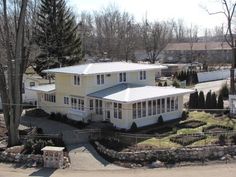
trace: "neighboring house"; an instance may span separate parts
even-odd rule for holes
[[[22,97],[23,103],[29,103],[33,105],[37,105],[37,94],[36,92],[31,90],[31,87],[39,86],[40,85],[44,85],[49,83],[49,80],[44,79],[40,76],[34,73],[35,74],[24,74],[23,77],[23,83],[22,88],[23,86],[22,93]]]
[[[163,56],[163,62],[172,62],[170,63],[177,62],[188,62],[192,59],[194,61],[196,61],[200,59],[207,59],[208,63],[210,61],[219,62],[223,63],[227,61],[229,62],[231,58],[231,54],[232,55],[230,46],[225,42],[198,42],[196,43],[169,43],[162,52]]]
[[[183,95],[194,92],[189,89],[179,89],[172,87],[157,87],[155,81],[156,72],[165,68],[164,66],[159,65],[141,64],[121,62],[109,62],[107,63],[94,63],[68,67],[45,70],[44,73],[51,73],[55,74],[55,84],[32,87],[31,89],[38,93],[38,107],[44,110],[48,113],[54,112],[64,114],[69,118],[79,121],[110,121],[116,128],[130,129],[130,128],[134,121],[138,127],[140,127],[156,123],[161,115],[164,121],[175,119],[181,117],[183,106]]]

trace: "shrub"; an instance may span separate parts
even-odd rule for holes
[[[223,99],[228,99],[229,93],[229,89],[227,85],[227,83],[226,83],[223,85],[222,86],[219,93],[222,95]]]
[[[222,109],[220,110],[224,109],[224,107],[223,96],[220,94],[218,97],[218,106],[217,104],[218,109]]]
[[[179,81],[178,83],[175,79],[172,84],[174,87],[179,88],[180,86]]]
[[[158,124],[163,124],[164,120],[163,122],[163,118],[161,114],[158,118]]]
[[[203,91],[200,91],[198,97],[198,104],[197,108],[200,109],[205,109],[205,97]]]
[[[57,115],[53,112],[52,111],[49,118],[52,120],[55,120],[56,116]]]
[[[62,121],[62,114],[58,112],[57,114],[56,112],[55,119],[58,121]]]
[[[68,122],[68,118],[67,115],[62,115],[61,120],[63,123],[67,123]]]
[[[228,138],[224,135],[222,133],[219,137],[219,144],[222,146],[226,144],[226,139]]]
[[[130,131],[135,132],[137,129],[138,128],[136,123],[134,121],[131,126]]]
[[[167,82],[165,80],[164,85],[165,86],[167,86]]]
[[[181,118],[182,120],[186,120],[188,116],[187,112],[185,111],[183,111],[182,114]]]
[[[232,144],[236,145],[236,135],[234,135],[230,137],[231,141]]]
[[[161,81],[160,83],[159,81],[158,86],[160,86],[161,88],[162,84]]]

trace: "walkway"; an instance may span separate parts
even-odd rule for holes
[[[87,143],[85,144],[73,145],[67,146],[67,147],[69,151],[69,155],[71,162],[71,168],[74,170],[92,170],[90,171],[99,170],[113,170],[124,169],[124,168],[117,166],[103,159],[96,151],[91,144]]]
[[[191,166],[179,168],[173,168],[167,169],[163,168],[159,169],[129,169],[117,170],[87,171],[68,169],[62,170],[64,169],[53,170],[55,169],[44,169],[46,168],[39,169],[29,168],[25,169],[21,168],[15,168],[9,165],[4,164],[0,164],[0,177],[16,177],[14,176],[21,177],[29,176],[60,177],[73,177],[77,176],[86,177],[147,177],[145,176],[152,177],[196,177],[235,177],[236,171],[236,164],[226,164],[206,166]]]

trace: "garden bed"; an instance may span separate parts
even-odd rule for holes
[[[187,146],[197,141],[202,140],[208,138],[204,135],[199,133],[200,134],[181,134],[170,138],[170,142],[171,141],[175,143],[179,144],[183,146]]]
[[[210,133],[225,132],[232,131],[233,129],[233,127],[226,126],[220,125],[210,125],[212,126],[204,127],[202,131],[205,133]]]
[[[171,134],[175,134],[177,131],[175,128],[169,126],[165,127],[153,129],[144,133],[149,134],[150,134],[163,137],[171,135]]]
[[[190,121],[186,121],[181,123],[177,125],[179,128],[197,128],[201,126],[205,125],[208,123],[198,120],[188,120]]]

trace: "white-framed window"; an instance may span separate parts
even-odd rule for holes
[[[95,102],[95,113],[99,115],[102,115],[103,114],[102,101],[103,100],[100,100],[96,99]]]
[[[152,101],[148,101],[148,115],[151,116],[152,114]]]
[[[64,97],[64,104],[69,105],[69,97]]]
[[[156,100],[153,100],[153,105],[152,103],[153,108],[152,106],[153,115],[156,115],[156,107],[157,103],[156,105]]]
[[[48,102],[52,102],[55,103],[56,102],[56,98],[55,94],[44,94],[44,100]]]
[[[175,111],[179,110],[178,109],[178,96],[176,96],[175,99]]]
[[[170,105],[171,101],[170,103],[170,97],[168,97],[167,100],[167,112],[170,112],[171,110],[171,103]]]
[[[118,103],[118,118],[121,119],[122,119],[122,104],[120,103]]]
[[[74,85],[80,85],[80,76],[78,75],[74,75]]]
[[[94,99],[90,99],[89,101],[89,105],[91,112],[94,108],[93,103],[94,105],[93,100]]]
[[[30,87],[31,87],[35,86],[35,82],[30,82]]]
[[[136,104],[135,102],[132,106],[133,114],[133,119],[136,119],[137,117],[137,113]]]
[[[113,104],[114,114],[114,118],[122,119],[122,104],[120,103],[115,103]]]
[[[171,97],[171,104],[170,102],[171,106],[171,111],[175,111],[175,106],[174,101],[175,103],[175,97]]]
[[[119,73],[119,82],[121,83],[122,82],[126,82],[127,80],[125,71],[124,73]]]
[[[142,80],[146,80],[146,71],[140,71],[139,74],[139,79]]]
[[[138,104],[137,102],[138,114],[138,118],[141,118],[142,116],[141,102],[139,102]]]
[[[165,113],[166,112],[165,109],[165,99],[163,97],[161,100],[161,113]]]
[[[82,98],[75,97],[71,97],[71,108],[77,110],[84,111],[84,99]]]
[[[161,110],[160,112],[161,108],[160,106],[161,106],[160,98],[159,100],[158,98],[157,103],[157,114],[160,114]]]
[[[97,81],[97,85],[103,85],[104,83],[104,74],[100,74],[102,75],[97,75],[96,77]]]
[[[146,102],[142,102],[142,117],[146,117]]]

